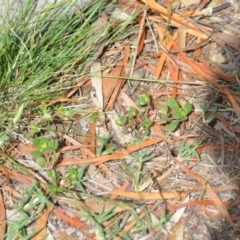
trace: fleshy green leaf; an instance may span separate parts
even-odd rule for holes
[[[186,115],[188,115],[192,110],[192,104],[188,103],[190,102],[188,100],[185,104],[184,109]]]
[[[133,108],[135,107],[130,107],[129,112],[129,116],[132,117],[136,117],[138,112],[137,109]]]
[[[167,123],[168,119],[168,118],[163,117],[159,120],[159,124],[163,124]]]
[[[41,157],[40,156],[37,160],[38,165],[43,168],[47,166],[46,165],[47,163],[45,158]]]
[[[98,119],[98,115],[93,115],[90,119],[90,123],[96,123]]]
[[[168,123],[167,127],[169,131],[174,131],[177,127],[180,122],[179,120],[176,120],[172,121],[169,125]]]
[[[72,117],[76,112],[76,111],[69,109],[64,109],[63,114],[68,117]]]
[[[47,139],[44,137],[40,137],[38,138],[37,138],[33,140],[33,145],[38,148],[38,149],[42,151],[43,150],[47,147]]]
[[[163,115],[167,115],[168,113],[168,105],[164,103],[159,103],[160,107],[161,110]]]
[[[151,126],[153,122],[154,121],[149,120],[151,119],[147,119],[145,120],[142,122],[141,122],[140,126],[146,129],[149,129]]]
[[[148,105],[150,102],[150,96],[147,94],[145,94],[139,98],[137,102],[137,104],[141,106]]]
[[[38,158],[42,156],[42,152],[38,150],[31,152],[31,154],[34,158]]]
[[[128,118],[126,116],[122,116],[115,121],[117,125],[122,126],[126,125],[128,121]]]
[[[178,120],[184,117],[181,113],[182,112],[173,112],[173,117]]]
[[[53,151],[57,149],[58,147],[58,142],[56,140],[52,139],[51,138],[48,142],[48,144],[47,144],[49,148]]]
[[[167,103],[170,108],[176,112],[179,112],[181,108],[180,107],[176,100],[172,98],[168,99],[168,102]]]

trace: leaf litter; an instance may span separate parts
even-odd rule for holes
[[[239,231],[239,129],[239,44],[237,40],[239,36],[239,17],[233,6],[214,0],[212,6],[203,1],[192,1],[192,5],[187,5],[187,1],[176,2],[144,0],[131,2],[122,0],[114,7],[115,11],[110,11],[99,16],[93,32],[100,31],[104,34],[98,38],[98,49],[85,65],[81,77],[61,96],[48,101],[46,110],[56,117],[54,121],[45,120],[38,121],[36,126],[42,129],[31,135],[12,129],[12,139],[5,153],[1,152],[1,158],[6,159],[1,168],[1,218],[8,220],[1,222],[2,237],[12,223],[8,221],[9,211],[18,206],[20,213],[31,218],[31,228],[23,227],[15,230],[19,240],[26,233],[31,234],[36,239],[45,236],[50,239],[88,239],[237,239]],[[39,171],[32,162],[37,163],[31,154],[36,148],[31,142],[40,135],[58,141],[58,148],[56,152],[48,148],[49,141],[46,141],[46,148],[42,147],[42,156],[47,159],[49,165]],[[177,128],[170,132],[164,121],[160,121],[164,112],[166,121],[171,122],[179,120]],[[106,37],[103,30],[109,26],[109,19],[114,19],[114,26],[110,35]],[[125,115],[127,119],[122,128],[116,127],[116,119]],[[142,124],[146,118],[152,122],[148,133]],[[180,121],[185,105],[191,110],[184,117],[184,121]],[[140,97],[149,95],[150,103],[138,101]],[[138,115],[129,118],[131,107],[136,109]],[[118,31],[122,34],[116,39],[112,38]],[[169,99],[174,104],[165,109]],[[65,109],[59,108],[62,102]],[[221,50],[221,57],[217,54]]]

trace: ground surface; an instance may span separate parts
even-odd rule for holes
[[[239,173],[240,163],[239,149],[240,133],[239,61],[240,55],[240,15],[235,6],[222,1],[212,1],[210,5],[198,4],[198,0],[189,5],[187,1],[182,1],[182,5],[170,4],[166,1],[134,1],[129,5],[128,1],[118,1],[119,5],[106,9],[94,24],[94,34],[104,31],[113,17],[117,18],[114,27],[108,31],[108,39],[132,16],[136,16],[116,41],[110,43],[104,38],[98,38],[97,49],[74,82],[70,77],[68,89],[63,95],[48,101],[41,100],[46,106],[47,110],[41,114],[33,116],[22,116],[22,121],[12,129],[10,142],[1,154],[3,165],[1,171],[1,218],[8,221],[2,221],[1,231],[7,234],[9,239],[21,239],[35,231],[32,238],[39,239],[47,234],[47,239],[202,239],[234,240],[240,238],[240,199],[239,195],[240,177]],[[76,76],[77,67],[68,72],[69,76]],[[48,139],[43,143],[36,142],[41,138]],[[33,133],[33,126],[37,126],[40,130]],[[41,167],[40,157],[44,159],[45,165]],[[32,154],[37,149],[42,155],[38,153]],[[170,125],[177,122],[174,128]]]

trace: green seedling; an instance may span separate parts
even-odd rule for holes
[[[87,178],[85,177],[84,176],[86,172],[86,167],[81,167],[77,169],[73,168],[69,168],[68,171],[67,175],[65,176],[63,180],[64,180],[64,184],[68,187],[77,187],[80,191],[85,192],[85,190],[82,184]]]
[[[142,95],[137,101],[138,106],[141,107],[139,112],[135,107],[130,107],[126,116],[121,116],[116,120],[116,124],[124,128],[123,132],[126,133],[130,131],[133,133],[141,127],[142,127],[144,132],[143,133],[144,136],[148,136],[150,133],[150,127],[152,126],[153,122],[153,121],[149,119],[148,110],[149,110],[149,106],[151,99],[149,95],[147,94]]]
[[[198,159],[200,159],[200,157],[197,151],[197,150],[201,145],[203,142],[203,140],[201,140],[197,141],[197,143],[193,145],[190,145],[186,144],[186,140],[184,140],[181,144],[179,151],[179,157],[183,158],[187,158],[188,159],[192,157],[193,156],[197,158]]]
[[[109,135],[104,136],[100,137],[97,139],[98,147],[96,151],[96,155],[99,156],[101,156],[110,154],[114,153],[115,149],[116,151],[116,146],[112,145],[111,146],[110,139],[111,139]]]
[[[137,168],[124,164],[122,164],[122,167],[126,170],[128,174],[133,180],[134,186],[136,191],[140,191],[140,181],[142,174],[143,164],[148,161],[155,157],[155,155],[147,155],[147,153],[140,151],[139,153],[135,154],[128,155],[134,159],[136,159],[138,163],[138,167]]]
[[[136,108],[132,107],[131,106],[128,112],[129,116],[129,117],[133,118],[137,116],[138,112]]]
[[[162,114],[161,113],[161,118],[159,122],[160,124],[164,124],[168,122],[169,115],[168,112],[169,109],[167,104],[162,103],[158,104],[160,105],[160,109]]]
[[[47,194],[48,194],[53,197],[57,196],[58,193],[60,193],[64,192],[64,189],[58,186],[58,185],[60,174],[54,170],[46,170],[47,174],[50,179],[50,181],[48,181],[52,184],[48,184],[47,187],[47,192],[46,190]]]
[[[106,239],[105,236],[104,224],[107,220],[108,221],[114,217],[114,216],[118,213],[113,211],[115,207],[111,207],[113,208],[110,208],[104,212],[97,214],[96,214],[92,212],[85,212],[83,215],[84,217],[88,219],[96,225],[98,232],[99,235],[102,239]]]
[[[184,108],[180,107],[176,100],[172,98],[170,98],[167,103],[169,107],[170,107],[172,111],[172,115],[175,120],[168,124],[167,127],[169,131],[174,131],[180,123],[186,121],[188,118],[189,113],[192,111],[192,106],[188,101],[186,102]]]
[[[67,117],[73,117],[76,112],[75,110],[69,109],[64,108],[66,107],[61,106],[60,107],[59,106],[57,110],[58,116],[62,117],[60,116]]]
[[[164,204],[162,211],[161,217],[160,220],[153,223],[150,222],[149,224],[145,224],[144,226],[137,226],[132,229],[132,232],[136,232],[142,230],[155,227],[160,226],[161,226],[162,229],[166,230],[165,226],[168,221],[170,220],[171,216],[172,215],[167,215],[167,212],[166,207]]]
[[[39,115],[41,116],[40,121],[43,122],[51,122],[53,119],[51,112],[51,110],[47,108],[46,104],[42,103],[40,106],[40,109],[41,111]]]
[[[17,212],[20,214],[20,218],[15,222],[9,225],[6,235],[7,239],[32,239],[32,238],[36,232],[33,232],[27,233],[26,229],[26,225],[27,226],[33,222],[37,216],[41,216],[42,213],[45,208],[53,205],[52,203],[46,195],[37,185],[38,184],[35,183],[31,184],[28,190],[23,194],[23,198],[21,199],[16,207]]]
[[[128,117],[126,116],[121,116],[116,120],[116,124],[122,127],[124,127],[128,122]]]
[[[146,106],[150,104],[150,100],[151,100],[149,95],[147,94],[142,95],[137,101],[137,104],[140,106]]]
[[[152,126],[153,122],[153,121],[149,119],[145,119],[144,121],[140,123],[140,126],[144,128],[144,135],[146,135],[146,136],[150,134],[150,127]]]
[[[9,122],[8,126],[7,126],[5,131],[1,137],[0,135],[0,147],[9,140],[9,135],[11,131],[13,126],[15,126],[21,117],[22,114],[25,106],[26,104],[27,103],[22,103],[19,107],[14,116],[13,120],[10,122]]]
[[[55,163],[57,159],[56,149],[58,148],[58,143],[56,140],[52,139],[48,139],[45,137],[38,137],[33,140],[33,145],[38,149],[34,151],[30,154],[35,158],[36,158],[37,162],[39,165],[39,166],[44,168],[45,167],[48,165],[49,165],[53,166]]]
[[[92,117],[91,115],[89,122],[92,123],[96,123],[98,119],[98,115],[93,115]]]
[[[202,111],[202,115],[203,123],[208,124],[213,121],[213,120],[215,117],[216,112],[217,114],[218,108],[217,106],[214,106],[210,111],[210,108],[212,104],[212,102],[207,102],[209,103],[204,102],[204,103],[200,105],[200,107]]]

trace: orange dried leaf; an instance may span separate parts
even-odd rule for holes
[[[54,209],[53,211],[55,215],[56,215],[62,219],[64,221],[68,223],[73,227],[77,228],[81,231],[83,232],[87,232],[89,229],[87,225],[86,225],[82,222],[80,220],[71,218],[67,216],[57,209]]]
[[[146,37],[146,30],[143,26],[140,36],[140,39],[137,51],[137,54],[140,54],[142,51],[144,46],[144,42]],[[143,23],[144,25],[144,19],[141,19],[139,22],[140,27]]]
[[[49,206],[43,213],[38,220],[36,224],[36,228],[35,229],[37,233],[32,239],[34,240],[45,239],[47,236],[47,226],[46,228],[47,224],[48,218],[54,207],[53,206]]]
[[[181,162],[177,160],[177,159],[172,156],[173,161],[185,172],[190,176],[195,179],[203,185],[205,185],[208,192],[212,197],[214,202],[215,202],[217,207],[219,208],[222,213],[224,217],[229,223],[232,227],[234,224],[228,212],[226,207],[215,192],[210,185],[211,184],[208,184],[206,180],[197,174],[192,171],[188,168]]]
[[[4,201],[2,195],[2,191],[0,191],[0,220],[1,218],[0,227],[1,232],[0,236],[0,240],[4,240],[5,238],[6,226],[7,228],[6,214]]]
[[[206,37],[207,37],[206,34],[205,34],[198,30],[196,26],[187,20],[187,18],[181,16],[176,13],[172,13],[170,21],[170,23],[174,24],[177,26],[181,26],[182,28],[182,25],[188,27],[188,29],[193,30],[195,31],[197,35],[202,35],[204,36],[201,38]],[[161,14],[163,18],[168,21],[168,10],[153,0],[141,0],[148,5],[148,7],[156,11]],[[200,26],[202,27],[206,30],[211,30],[211,28],[204,26]]]
[[[74,158],[76,159],[67,158],[63,157],[63,159],[61,163],[57,164],[58,167],[63,166],[65,166],[77,164],[81,165],[89,163],[97,163],[97,165],[108,161],[116,159],[120,159],[131,153],[140,149],[142,149],[148,146],[150,146],[157,143],[162,141],[164,139],[160,138],[154,138],[141,143],[139,143],[127,149],[117,153],[109,155],[97,157],[96,158],[86,159]]]
[[[106,77],[102,78],[103,89],[104,103],[104,110],[108,104],[109,101],[115,88],[116,87],[119,80],[118,79],[119,76],[121,76],[121,73],[123,69],[123,67],[122,65],[118,65],[108,74],[112,77]]]
[[[129,183],[127,180],[121,187],[116,190],[117,191],[121,191],[121,192],[126,190],[129,185]],[[112,194],[113,195],[109,198],[113,199],[117,198],[118,195],[114,193],[116,191],[113,191]]]
[[[115,189],[114,194],[125,197],[133,199],[150,200],[159,200],[168,199],[179,198],[183,198],[187,196],[187,194],[185,193],[176,193],[160,192],[154,193],[130,192],[124,192],[116,190]]]
[[[232,93],[230,93],[230,91],[225,87],[224,86],[223,90],[226,94],[234,109],[239,119],[240,117],[240,108],[238,104],[234,98]]]

